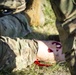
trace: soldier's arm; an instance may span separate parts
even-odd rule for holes
[[[18,70],[25,69],[27,66],[32,64],[37,58],[40,62],[41,61],[52,63],[55,63],[60,61],[64,61],[65,60],[64,55],[63,53],[62,55],[62,51],[61,44],[57,42],[53,41],[45,41],[33,40],[23,39],[17,38],[13,39],[8,37],[1,37],[0,40],[0,55],[1,53],[0,58],[1,58],[0,61],[1,61],[0,64],[0,69],[8,69],[12,70],[10,69]],[[48,49],[52,49],[52,53],[50,50]],[[59,51],[56,51],[57,50]]]

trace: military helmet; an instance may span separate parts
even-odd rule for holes
[[[3,9],[1,8],[6,9],[10,9],[14,10],[13,13],[17,13],[22,11],[25,10],[26,6],[25,0],[0,0],[0,9]]]

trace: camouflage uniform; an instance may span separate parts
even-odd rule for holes
[[[67,64],[69,67],[70,71],[72,75],[76,75],[76,70],[75,72],[76,68],[76,0],[50,0],[51,4],[52,7],[56,17],[56,26],[58,30],[60,39],[61,42],[63,47],[63,51],[65,54],[66,59],[67,63]]]
[[[27,40],[22,38],[27,35],[27,34],[31,32],[31,30],[28,23],[26,16],[23,16],[25,15],[21,12],[25,9],[25,0],[0,0],[0,14],[1,12],[0,17],[1,15],[0,20],[0,70],[20,70],[26,68],[28,64],[29,65],[32,64],[36,58],[37,50],[38,50],[37,47],[38,49],[37,45],[38,46],[36,41],[34,40]]]
[[[17,38],[13,39],[14,38],[4,37],[0,37],[0,70],[10,70],[11,71],[12,70],[17,71],[15,70],[20,70],[24,69],[29,65],[33,63],[36,59],[37,52],[38,48],[38,45],[36,41],[34,40],[21,39]]]
[[[29,33],[30,31],[31,33],[31,30],[28,23],[26,16],[22,13],[23,11],[24,9],[25,11],[26,5],[25,0],[0,0],[0,35],[4,36],[17,37],[23,37]]]
[[[22,11],[25,10],[26,6],[25,0],[0,0],[0,8],[9,8],[13,10],[13,13],[17,13]]]
[[[4,36],[15,37],[23,37],[27,35],[27,34],[31,32],[31,30],[28,23],[27,19],[23,14],[19,13],[11,15],[7,15],[0,18],[0,35]]]

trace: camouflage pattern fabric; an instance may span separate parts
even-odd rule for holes
[[[38,46],[36,41],[35,40],[31,40],[23,39],[24,35],[25,36],[29,33],[31,32],[31,28],[29,26],[26,16],[25,16],[21,13],[19,12],[23,12],[21,11],[25,10],[25,0],[0,0],[0,14],[1,12],[0,17],[0,37],[1,35],[0,40],[0,70],[20,70],[26,68],[28,64],[29,65],[32,64],[36,59],[37,49],[38,51],[37,47],[38,49],[37,45]],[[17,38],[19,37],[22,38],[22,39]],[[4,36],[6,37],[1,37]],[[10,13],[11,12],[13,13]],[[13,39],[14,38],[16,39]]]
[[[4,37],[0,37],[0,70],[11,70],[9,71],[13,70],[14,71],[24,69],[29,65],[33,63],[36,59],[37,49],[38,51],[38,45],[36,41],[34,40],[21,39],[17,38],[13,39],[14,38]]]
[[[76,16],[76,0],[57,0],[53,1],[55,0],[50,0],[51,2],[52,7],[56,16],[56,25],[59,32],[60,39],[63,46],[63,52],[68,52],[66,51],[70,52],[74,47],[75,49],[74,44],[74,40],[73,42],[75,35],[74,37],[76,28],[75,24],[76,20],[75,22]],[[71,36],[72,34],[72,38]],[[69,44],[68,42],[69,40]]]
[[[55,0],[50,0],[51,2],[51,4],[57,19],[59,20],[57,21],[62,21],[62,22],[67,20],[68,19],[72,18],[70,17],[75,18],[74,14],[75,16],[76,14],[75,8],[76,4],[76,0],[57,0],[53,1]],[[58,2],[58,3],[57,4],[57,2]]]
[[[66,66],[69,68],[71,75],[76,75],[76,50],[72,49],[74,50],[71,50],[71,52],[67,52],[65,53],[66,63],[67,61]]]
[[[26,16],[22,15],[24,14],[19,13],[17,14],[9,15],[1,17],[0,20],[0,36],[4,36],[15,37],[23,37],[27,35],[27,34],[31,32],[31,28],[29,26]]]
[[[22,11],[25,10],[26,6],[25,0],[0,0],[0,9],[4,8],[8,8],[13,9],[13,13],[17,13]]]
[[[62,43],[63,51],[64,52],[66,56],[65,55],[67,63],[71,73],[71,75],[76,75],[76,70],[75,72],[76,68],[76,0],[50,0],[52,8],[55,14],[56,18],[56,26],[58,30],[61,43]]]

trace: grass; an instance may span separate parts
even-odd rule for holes
[[[24,70],[13,72],[12,73],[7,71],[3,72],[0,73],[0,75],[58,75],[56,74],[61,75],[69,75],[69,73],[68,69],[66,69],[64,64],[62,65],[58,64],[48,67],[40,67],[34,64],[33,64],[29,66]]]
[[[57,30],[55,26],[55,16],[52,9],[51,8],[49,0],[46,0],[45,0],[44,7],[45,7],[43,11],[45,16],[46,21],[44,25],[42,26],[40,25],[36,27],[37,26],[33,26],[31,27],[33,31],[33,32],[25,37],[25,38],[32,39],[32,38],[37,39],[38,39],[42,40],[40,39],[47,40],[49,35],[51,35],[58,34]],[[34,64],[33,64],[29,66],[25,69],[25,70],[13,72],[12,73],[7,71],[4,71],[0,72],[0,75],[58,75],[56,74],[61,75],[70,75],[68,70],[64,64],[56,64],[50,67],[40,67]],[[45,2],[47,1],[47,3]]]
[[[43,39],[43,40],[48,38],[48,36],[52,34],[52,35],[57,34],[58,34],[58,32],[55,25],[55,16],[51,7],[49,0],[45,0],[43,6],[44,6],[43,10],[45,17],[45,24],[44,25],[34,26],[31,27],[33,31],[31,34],[26,37],[26,38],[33,39],[31,38],[39,39]]]

